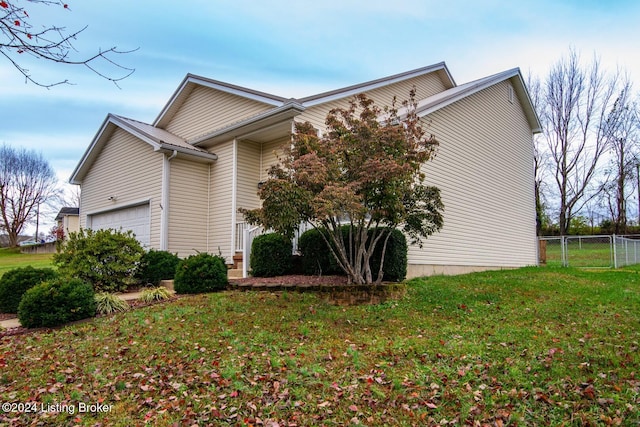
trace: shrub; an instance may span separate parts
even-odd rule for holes
[[[111,293],[101,292],[95,295],[96,308],[96,312],[100,314],[113,314],[113,313],[125,311],[129,309],[129,304],[125,301],[121,299],[118,295]]]
[[[334,274],[345,275],[344,271],[340,268],[332,253],[328,248],[318,229],[311,229],[302,234],[299,239],[298,246],[303,258],[302,263],[305,274]],[[394,229],[389,239],[385,253],[385,260],[383,270],[383,281],[402,281],[406,277],[407,265],[407,245],[405,235],[400,231]],[[381,257],[383,236],[379,242],[370,260],[370,264],[374,280],[377,276]],[[343,238],[348,240],[348,226],[343,226],[342,230]]]
[[[320,275],[345,274],[338,264],[322,236],[320,230],[315,228],[306,231],[299,237],[298,244],[298,248],[302,256],[302,265],[303,273],[309,275]],[[346,230],[343,226],[343,234]]]
[[[21,324],[27,328],[42,327],[51,327],[94,316],[96,311],[95,294],[91,286],[79,279],[71,279],[59,277],[37,285],[27,291],[22,298],[18,310],[18,317]]]
[[[143,254],[141,259],[137,274],[136,276],[140,283],[145,284],[151,284],[156,287],[162,280],[170,280],[174,279],[177,266],[180,261],[179,257],[175,254],[165,251],[158,251],[153,249]]]
[[[123,232],[112,230],[95,230],[87,229],[74,233],[70,233],[69,237],[58,253],[54,254],[53,261],[61,274],[80,279],[91,284],[96,292],[122,292],[136,282],[135,278],[136,270],[144,253],[143,249],[131,231]]]
[[[407,255],[408,249],[405,235],[397,229],[393,229],[388,241],[385,253],[385,259],[383,269],[383,281],[400,282],[406,278],[407,270]],[[377,277],[381,257],[382,245],[379,243],[375,250],[370,263],[374,279]],[[380,242],[386,237],[383,235]]]
[[[22,297],[27,290],[44,281],[52,279],[56,277],[56,272],[50,268],[35,268],[31,266],[19,268],[6,272],[0,279],[0,312],[11,313],[17,313],[19,304]]]
[[[209,292],[224,289],[228,283],[227,276],[227,268],[222,257],[218,256],[213,256],[206,253],[201,253],[196,255],[192,255],[180,261],[177,268],[174,280],[174,288],[177,294],[189,294]]]
[[[152,288],[147,288],[143,289],[139,298],[142,302],[147,303],[155,301],[161,301],[169,299],[171,296],[171,294],[167,288],[163,287],[154,287]]]
[[[291,241],[282,235],[275,233],[268,233],[256,237],[253,241],[251,249],[250,264],[251,274],[256,277],[271,277],[285,274],[291,268],[292,246]]]

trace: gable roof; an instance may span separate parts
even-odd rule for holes
[[[227,93],[239,96],[276,107],[282,106],[288,99],[279,96],[215,80],[188,73],[153,123],[153,126],[160,127],[165,127],[177,111],[197,86],[202,86],[218,90]]]
[[[116,128],[120,128],[133,135],[152,146],[154,151],[163,152],[172,152],[181,153],[208,161],[217,160],[217,156],[203,149],[195,147],[176,135],[164,130],[145,123],[112,114],[108,114],[102,125],[76,167],[70,179],[70,183],[75,184],[80,184],[84,178],[89,169]]]
[[[303,98],[298,100],[304,107],[308,107],[355,95],[406,80],[435,72],[439,74],[446,88],[452,88],[456,86],[455,82],[448,69],[444,61],[432,65],[405,72],[382,78],[315,95]]]
[[[460,85],[431,96],[418,102],[416,114],[421,117],[425,116],[433,112],[503,81],[507,80],[511,80],[515,91],[517,93],[524,111],[533,133],[538,133],[542,132],[541,124],[530,97],[519,68],[515,68],[503,72]]]
[[[216,160],[217,156],[200,147],[209,146],[219,140],[254,135],[267,129],[277,129],[281,132],[287,121],[300,114],[308,107],[351,96],[431,73],[437,73],[447,89],[420,101],[418,105],[418,115],[424,116],[505,80],[510,80],[520,100],[526,116],[534,133],[541,133],[541,125],[523,80],[519,67],[461,85],[457,86],[444,61],[432,65],[374,80],[298,99],[286,98],[191,74],[186,76],[154,122],[150,124],[111,114],[108,115],[75,169],[70,179],[72,184],[80,184],[101,150],[116,128],[120,128],[133,135],[152,146],[154,151],[182,153],[206,161]],[[270,105],[273,108],[187,141],[163,129],[197,86],[203,86]]]
[[[79,214],[79,208],[77,207],[62,207],[58,213],[55,219],[56,221],[60,220],[65,216],[78,216]]]
[[[275,108],[282,107],[293,100],[306,108],[312,106],[351,96],[402,81],[431,73],[437,72],[446,87],[451,88],[457,86],[444,61],[439,63],[378,79],[298,99],[283,97],[255,90],[188,73],[153,123],[154,127],[166,127],[174,115],[197,86],[203,86],[270,105]]]

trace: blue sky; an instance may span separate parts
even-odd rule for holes
[[[184,0],[180,1],[116,0],[107,1],[68,0],[70,11],[51,9],[30,11],[34,23],[54,21],[73,30],[88,26],[75,43],[79,56],[112,47],[137,51],[115,58],[123,65],[137,70],[117,87],[85,69],[34,61],[25,63],[36,79],[46,82],[68,79],[75,85],[56,86],[48,90],[24,82],[24,78],[0,57],[0,143],[36,149],[52,163],[62,183],[67,179],[109,112],[148,122],[153,121],[187,72],[287,97],[301,97],[445,61],[458,84],[519,66],[524,74],[544,75],[552,64],[573,47],[588,61],[596,52],[606,69],[624,68],[640,90],[640,3],[635,0],[488,0],[482,1],[442,0],[296,0]]]

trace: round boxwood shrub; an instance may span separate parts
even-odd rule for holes
[[[250,262],[250,267],[252,275],[256,277],[272,277],[282,275],[289,271],[291,267],[292,247],[291,241],[282,235],[275,233],[268,233],[256,237],[253,241],[251,249]]]
[[[156,286],[163,280],[170,280],[174,279],[177,267],[180,260],[178,256],[167,251],[160,251],[152,249],[144,254],[141,259],[136,278],[144,285],[149,284]]]
[[[96,312],[95,294],[92,286],[79,279],[59,277],[34,286],[23,295],[18,308],[18,317],[21,325],[28,328],[41,327],[51,327],[94,316]]]
[[[408,249],[405,235],[397,229],[393,229],[389,238],[385,252],[383,271],[383,280],[390,282],[401,282],[406,278],[407,270],[407,257]],[[383,239],[387,236],[383,236],[375,249],[370,261],[370,264],[374,279],[377,277],[382,251],[382,247]]]
[[[93,230],[89,229],[82,229],[78,232],[71,233],[59,252],[53,255],[53,263],[58,266],[58,272],[62,275],[69,277],[79,278],[93,286],[95,292],[124,292],[130,286],[136,283],[135,275],[144,250],[131,231],[122,232],[110,229]]]
[[[22,297],[27,290],[44,281],[50,280],[56,277],[56,272],[50,268],[35,268],[31,266],[13,269],[5,273],[0,279],[0,312],[9,313],[17,313],[19,304]]]
[[[328,275],[344,275],[345,273],[339,266],[318,229],[310,229],[301,235],[298,242],[298,246],[302,256],[303,273],[313,275],[321,274]],[[383,280],[397,282],[405,280],[407,269],[407,253],[408,249],[406,239],[403,233],[396,229],[392,229],[387,245],[383,270]],[[382,252],[383,236],[378,243],[370,260],[370,265],[374,280],[377,276]],[[345,242],[349,237],[349,226],[342,226],[341,231]],[[389,230],[377,228],[377,232]],[[375,231],[371,229],[369,233]]]
[[[228,283],[227,274],[227,268],[221,256],[213,256],[207,253],[198,253],[200,254],[190,256],[180,261],[177,267],[174,282],[174,288],[177,294],[192,294],[210,292],[225,289]]]
[[[345,274],[338,264],[323,238],[319,229],[312,228],[306,231],[299,237],[298,244],[298,248],[302,256],[301,264],[304,274],[309,275],[337,275]],[[349,230],[343,227],[343,234]]]

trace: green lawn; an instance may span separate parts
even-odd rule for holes
[[[0,276],[2,276],[5,272],[18,267],[24,267],[30,265],[34,267],[51,267],[52,254],[22,254],[19,249],[0,248]]]
[[[568,262],[570,267],[609,268],[613,266],[612,254],[612,250],[609,242],[603,241],[594,242],[587,239],[581,242],[576,236],[569,240],[567,247],[567,252]],[[559,240],[550,240],[547,244],[547,266],[562,266],[562,254]]]
[[[36,403],[36,413],[0,412],[0,424],[23,425],[39,422],[45,425],[262,425],[335,426],[352,424],[373,425],[610,425],[636,425],[640,420],[640,275],[638,269],[584,271],[546,267],[411,280],[403,299],[374,306],[339,307],[326,303],[315,294],[230,291],[182,298],[176,301],[54,330],[0,339],[0,395],[5,402]],[[105,404],[106,413],[78,413],[81,404]],[[57,406],[62,413],[40,411]]]

